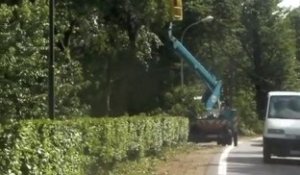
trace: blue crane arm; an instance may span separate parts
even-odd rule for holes
[[[222,87],[222,83],[220,80],[216,80],[216,78],[206,70],[204,66],[184,47],[182,43],[177,40],[172,34],[172,24],[170,24],[169,31],[169,38],[173,44],[173,47],[177,53],[181,56],[181,58],[185,60],[206,83],[211,93],[210,92],[209,97],[205,102],[204,100],[206,111],[211,111],[217,103],[219,101],[221,93]]]

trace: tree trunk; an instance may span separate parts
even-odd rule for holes
[[[259,32],[259,20],[257,16],[255,16],[255,18],[257,26],[253,29],[252,34],[253,41],[252,44],[253,51],[252,55],[253,59],[253,63],[255,74],[252,78],[252,81],[254,85],[255,89],[256,107],[257,113],[260,119],[263,119],[264,114],[265,102],[265,96],[266,94],[264,92],[265,88],[262,60],[263,59],[262,52],[262,45]]]
[[[112,85],[111,68],[111,58],[107,58],[106,69],[106,86],[105,84],[106,88],[105,98],[106,108],[106,115],[109,116],[111,115],[111,91]]]

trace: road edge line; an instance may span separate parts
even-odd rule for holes
[[[230,152],[234,147],[235,146],[231,145],[230,146],[225,148],[222,153],[219,160],[218,173],[218,175],[227,175],[227,158]],[[262,137],[259,137],[251,139],[252,140],[260,140],[261,138]],[[242,142],[238,142],[238,144],[242,144]]]
[[[225,148],[225,149],[222,153],[219,160],[218,173],[218,175],[226,175],[227,173],[227,158],[230,152],[234,147],[235,146],[231,145],[230,146]]]

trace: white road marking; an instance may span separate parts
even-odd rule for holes
[[[227,158],[229,153],[234,147],[235,146],[231,145],[227,147],[226,148],[222,153],[219,161],[218,171],[218,175],[226,175],[227,173]]]
[[[218,169],[218,175],[227,175],[227,158],[230,152],[234,147],[235,146],[231,145],[227,147],[226,148],[222,153],[220,157]],[[256,138],[252,139],[254,141],[261,140],[261,137]],[[242,142],[238,142],[239,145],[243,143]]]

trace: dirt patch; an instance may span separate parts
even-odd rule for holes
[[[204,144],[199,144],[196,146],[194,146],[192,151],[187,151],[183,153],[178,154],[171,157],[157,165],[155,175],[206,175],[207,169],[210,163],[213,159],[216,154],[221,152],[221,151],[223,147],[214,145],[215,144],[202,145]]]

